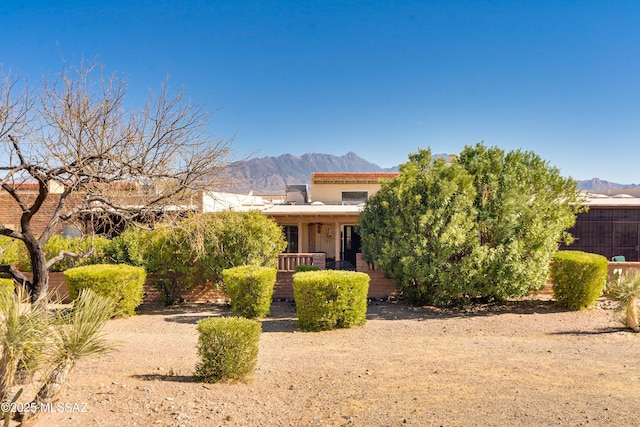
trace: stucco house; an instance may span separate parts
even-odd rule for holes
[[[365,200],[380,189],[382,180],[388,180],[398,175],[398,172],[314,172],[311,178],[310,190],[306,185],[287,185],[286,196],[282,199],[265,198],[251,195],[242,196],[216,192],[203,193],[202,207],[204,212],[228,209],[239,211],[258,210],[271,217],[282,227],[288,244],[284,254],[280,255],[278,265],[278,278],[274,298],[292,298],[291,280],[297,264],[314,264],[320,268],[351,269],[367,273],[370,277],[369,298],[385,298],[396,294],[396,290],[391,280],[386,278],[383,271],[375,269],[375,265],[364,262],[360,246],[360,237],[355,230]]]
[[[217,210],[211,207],[221,207],[240,211],[256,209],[273,218],[283,229],[288,245],[285,252],[291,254],[323,254],[327,265],[336,262],[343,267],[356,266],[356,256],[360,251],[360,238],[355,229],[365,200],[379,190],[381,180],[388,180],[398,175],[398,172],[316,172],[312,174],[310,192],[306,185],[287,185],[286,198],[280,201],[266,201],[261,198],[250,195],[243,198],[238,197],[234,198],[227,193],[206,193],[203,198],[203,211]],[[231,197],[236,203],[229,203]]]

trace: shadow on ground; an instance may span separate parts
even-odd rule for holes
[[[196,382],[192,376],[184,375],[179,375],[157,374],[142,374],[140,375],[133,375],[130,377],[146,381],[165,381],[186,383],[191,382],[191,383]]]
[[[540,314],[566,312],[567,310],[557,306],[553,300],[525,299],[491,303],[473,304],[463,307],[443,308],[431,306],[414,307],[403,301],[373,302],[369,304],[367,314],[368,320],[408,320],[412,319],[423,320],[434,318],[444,318],[467,317],[488,316],[506,314]]]
[[[493,316],[511,313],[513,314],[528,315],[567,312],[567,309],[557,306],[553,300],[548,299],[530,298],[532,299],[512,300],[494,303],[470,304],[464,307],[444,308],[430,306],[414,307],[401,300],[381,301],[369,301],[367,309],[367,320],[421,320],[466,317]],[[200,320],[211,317],[234,316],[229,306],[225,304],[197,304],[191,303],[166,307],[158,306],[143,307],[138,313],[142,315],[160,315],[164,317],[163,321],[189,324],[195,324]],[[263,332],[292,332],[297,330],[297,320],[295,303],[281,301],[272,303],[270,316],[258,320],[262,322]]]
[[[551,332],[550,335],[562,335],[581,336],[609,334],[620,333],[633,332],[631,329],[622,327],[609,327],[605,328],[601,328],[593,330],[587,331],[580,330]]]

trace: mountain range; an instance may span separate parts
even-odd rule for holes
[[[366,172],[397,171],[399,167],[389,168],[383,168],[360,157],[352,151],[342,156],[317,153],[308,153],[301,156],[296,156],[289,154],[285,154],[275,157],[262,157],[236,163],[232,171],[232,191],[242,193],[253,191],[257,194],[285,194],[286,185],[293,184],[310,184],[312,172]]]
[[[275,157],[264,157],[237,162],[232,169],[230,186],[227,190],[240,193],[247,193],[251,190],[257,194],[284,194],[287,184],[310,184],[312,172],[374,172],[397,171],[399,167],[383,168],[360,157],[354,151],[341,156],[318,153],[309,153],[298,156],[286,154]],[[579,180],[578,185],[581,190],[614,195],[624,192],[640,195],[640,185],[634,184],[619,184],[596,178],[589,180]],[[434,156],[446,156],[446,154],[438,154]]]

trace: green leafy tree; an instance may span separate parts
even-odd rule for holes
[[[483,274],[477,276],[476,288],[480,295],[499,298],[524,296],[543,287],[548,276],[549,263],[561,242],[571,243],[572,239],[567,230],[575,224],[576,214],[582,209],[580,194],[575,180],[561,176],[560,171],[531,151],[516,150],[507,153],[498,147],[487,148],[482,143],[473,147],[467,146],[460,155],[459,162],[473,177],[476,190],[475,207],[478,213],[478,222],[481,268]]]
[[[447,165],[443,159],[433,159],[430,150],[422,150],[409,156],[409,162],[400,166],[400,176],[382,184],[381,190],[368,200],[359,222],[363,251],[368,261],[374,262],[393,279],[403,295],[414,304],[433,303],[443,305],[470,298],[502,298],[522,296],[544,285],[547,275],[549,261],[557,249],[558,242],[571,237],[564,231],[574,225],[576,212],[580,209],[577,185],[573,180],[560,176],[559,172],[533,153],[517,151],[506,153],[497,147],[487,148],[480,144],[473,147],[466,147],[458,159]]]
[[[391,181],[383,182],[380,190],[368,200],[359,220],[359,225],[363,250],[368,260],[376,262],[394,281],[404,296],[416,305],[434,302],[445,304],[466,291],[470,285],[475,262],[474,251],[477,247],[478,235],[475,222],[477,214],[473,205],[475,194],[472,177],[458,164],[446,165],[443,158],[433,159],[429,150],[423,150],[409,156],[409,162],[400,166],[400,175]]]

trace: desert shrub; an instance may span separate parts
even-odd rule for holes
[[[231,309],[235,315],[248,318],[265,317],[269,315],[270,309],[277,272],[275,268],[256,266],[237,266],[222,271],[223,280],[226,292],[231,301]]]
[[[578,251],[560,251],[555,254],[550,270],[554,296],[558,305],[574,310],[580,310],[593,304],[601,294],[608,275],[608,261],[604,256]]]
[[[9,416],[16,416],[19,425],[34,425],[35,417],[43,405],[58,400],[60,391],[66,382],[73,368],[79,359],[88,356],[104,353],[114,348],[113,344],[106,339],[102,329],[113,312],[113,303],[88,289],[82,290],[70,309],[60,310],[45,304],[28,304],[29,298],[24,289],[20,286],[15,294],[0,293],[0,356],[3,374],[0,378],[0,402],[5,402],[20,397],[20,401],[31,408],[32,412],[11,413],[3,411],[5,427],[9,425]],[[29,387],[22,387],[23,380],[30,378]],[[38,370],[42,375],[32,375]]]
[[[313,265],[308,265],[300,264],[295,267],[295,272],[300,272],[317,271],[321,269],[317,266]]]
[[[0,278],[0,294],[10,294],[14,292],[15,287],[14,280],[12,279]]]
[[[293,287],[299,326],[305,330],[312,331],[327,330],[337,328],[347,328],[366,323],[367,298],[369,283],[369,276],[365,273],[337,270],[320,271],[295,273],[293,277]]]
[[[153,276],[153,284],[162,292],[166,303],[172,303],[193,286],[209,284],[216,286],[222,282],[222,270],[236,266],[251,265],[275,268],[277,264],[277,258],[287,245],[281,229],[274,220],[259,212],[238,213],[229,211],[216,213],[196,214],[182,220],[176,224],[151,231],[137,230],[128,230],[118,238],[114,239],[108,254],[113,261],[142,266]]]
[[[60,235],[53,235],[44,246],[46,259],[50,259],[58,255],[61,251],[65,251],[82,255],[78,257],[72,257],[68,256],[52,265],[49,271],[56,272],[62,272],[69,268],[100,263],[104,260],[104,248],[110,244],[110,240],[102,236],[86,236],[81,238],[67,237]]]
[[[226,211],[225,212],[201,214],[186,219],[179,224],[181,240],[190,244],[185,254],[193,260],[192,277],[202,277],[215,283],[222,281],[222,270],[236,266],[251,265],[276,268],[278,255],[283,251],[286,245],[280,226],[272,219],[257,211],[241,213]]]
[[[64,273],[71,299],[75,300],[82,289],[89,288],[98,294],[113,300],[116,305],[116,316],[128,316],[133,314],[142,301],[146,276],[145,268],[125,265],[105,264],[97,264],[68,269]]]
[[[62,251],[82,255],[78,257],[67,256],[55,263],[50,267],[49,271],[54,272],[61,272],[69,268],[85,265],[94,264],[103,261],[105,257],[104,252],[106,247],[110,245],[110,240],[102,236],[87,236],[80,238],[57,235],[52,235],[46,243],[44,247],[45,257],[48,260],[56,256]],[[4,249],[0,257],[0,264],[4,264],[13,265],[21,271],[30,272],[31,268],[30,258],[26,247],[22,241],[16,239],[14,240],[4,236],[0,236],[0,248]]]
[[[242,380],[254,370],[257,362],[258,346],[262,326],[258,321],[236,317],[222,318],[209,318],[198,321],[197,328],[199,333],[198,348],[198,353],[200,360],[196,366],[194,376],[196,380],[205,382],[232,381]]]
[[[148,230],[144,230],[136,227],[129,227],[124,232],[110,240],[103,250],[103,263],[126,264],[136,266],[145,266],[147,271],[151,271],[145,264],[145,253],[144,248],[146,243],[149,239],[151,234]]]

